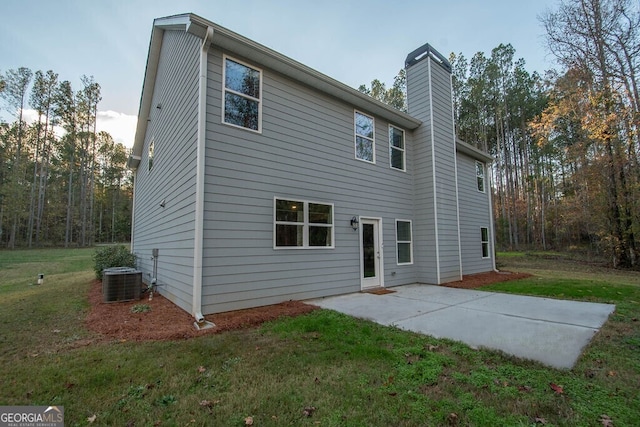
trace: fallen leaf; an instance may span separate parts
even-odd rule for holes
[[[94,415],[91,416],[87,418],[87,421],[90,423],[92,423],[96,421],[97,417],[98,416],[94,414]]]
[[[65,382],[64,388],[68,390],[72,389],[75,385],[75,384],[68,382],[66,384]]]
[[[616,376],[616,372],[614,371],[609,371],[607,375],[607,376],[611,377]]]
[[[126,427],[134,427],[135,425],[135,420],[128,420],[126,424]]]
[[[447,417],[448,424],[454,426],[458,424],[458,415],[455,413],[450,413]]]
[[[317,408],[310,406],[312,407],[305,407],[303,411],[303,415],[307,417],[311,417],[314,412],[316,409]]]
[[[547,422],[545,418],[541,417],[534,417],[536,418],[534,420],[536,424],[547,424]]]
[[[59,329],[55,329],[51,332],[55,333],[59,333],[62,331]]]
[[[211,401],[207,400],[201,400],[199,404],[200,406],[211,407],[213,405]]]
[[[419,355],[415,355],[407,354],[405,355],[407,364],[411,365],[420,360],[420,356]]]
[[[198,372],[200,373],[204,373],[206,370],[206,368],[202,366],[199,366],[198,368]]]
[[[553,383],[549,383],[550,388],[557,394],[563,394],[563,387]]]
[[[433,351],[439,348],[438,347],[437,345],[428,345],[427,347],[428,351]]]
[[[517,387],[520,392],[529,392],[531,391],[531,387],[530,386],[522,385]]]
[[[247,426],[252,426],[253,424],[253,417],[249,416],[244,419],[246,427]]]
[[[315,377],[314,382],[317,384],[321,383],[320,382],[319,378],[317,377]]]
[[[613,427],[614,425],[612,419],[608,416],[603,414],[600,418],[600,422],[602,423],[603,427]]]

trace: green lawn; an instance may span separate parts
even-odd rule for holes
[[[640,411],[640,274],[617,272],[565,259],[557,254],[499,255],[501,268],[535,273],[530,279],[493,285],[491,290],[613,303],[619,307],[572,371],[560,371],[490,351],[477,351],[458,343],[426,337],[320,310],[300,317],[272,322],[261,327],[182,341],[137,343],[131,342],[99,342],[83,325],[88,306],[86,297],[92,277],[92,250],[0,251],[0,405],[64,405],[67,425],[204,426],[245,426],[250,416],[255,426],[308,425],[313,426],[522,426],[548,425],[581,426],[636,425]],[[45,273],[45,285],[36,286],[37,273]],[[553,390],[551,384],[561,387],[561,393]]]

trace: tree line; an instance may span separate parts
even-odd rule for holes
[[[516,59],[515,50],[510,44],[501,44],[488,55],[480,51],[468,59],[463,54],[451,54],[454,109],[457,137],[486,151],[495,158],[491,166],[497,247],[504,249],[552,249],[585,248],[607,257],[612,265],[620,267],[636,267],[640,261],[640,170],[638,154],[640,147],[640,5],[631,0],[560,0],[555,10],[547,12],[539,18],[545,30],[548,50],[554,55],[561,69],[540,73],[526,71],[524,59]],[[360,90],[385,102],[396,101],[397,92],[374,80],[371,87],[361,86]],[[393,84],[402,83],[400,74]]]
[[[3,108],[13,118],[12,122],[0,121],[0,244],[8,248],[52,246],[88,246],[101,242],[125,241],[130,240],[132,188],[132,177],[126,167],[127,149],[105,132],[97,132],[96,127],[98,105],[101,100],[100,85],[91,77],[81,76],[81,89],[74,91],[69,80],[60,81],[58,74],[52,71],[43,72],[21,67],[0,73],[0,96],[4,101]],[[36,118],[28,123],[25,112],[35,112]]]

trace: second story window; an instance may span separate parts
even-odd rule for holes
[[[405,148],[404,131],[400,129],[390,125],[389,128],[389,135],[390,157],[390,167],[397,170],[405,171]]]
[[[261,133],[261,118],[262,108],[261,103],[262,81],[262,75],[261,71],[235,60],[225,57],[224,60],[224,86],[223,90],[224,94],[223,105],[223,122],[231,125],[240,127]]]
[[[485,192],[485,179],[484,164],[480,162],[476,162],[476,168],[477,186],[477,190],[481,192]]]
[[[154,153],[154,143],[153,139],[150,143],[148,153],[148,170],[151,171],[153,167]]]
[[[371,163],[375,163],[375,145],[374,118],[362,113],[355,111],[355,158],[361,160],[366,161]]]

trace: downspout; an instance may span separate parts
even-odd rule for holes
[[[212,27],[208,27],[200,51],[199,84],[198,107],[197,150],[195,210],[194,241],[193,299],[192,304],[192,313],[195,319],[194,326],[198,330],[211,328],[215,326],[212,322],[206,321],[202,313],[202,286],[203,264],[204,204],[205,159],[206,151],[206,110],[208,59],[208,49],[213,37],[214,31]]]
[[[486,166],[489,173],[489,181],[486,189],[489,205],[490,220],[489,222],[490,226],[491,238],[492,260],[492,266],[494,273],[499,271],[496,266],[496,254],[495,241],[496,243],[495,235],[494,214],[493,210],[492,193],[493,172],[493,168],[488,164]]]

